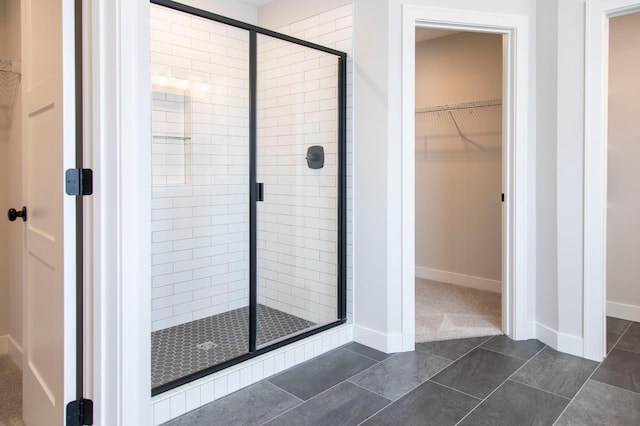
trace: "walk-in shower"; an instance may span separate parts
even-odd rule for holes
[[[151,194],[152,246],[152,395],[162,392],[309,335],[343,323],[346,317],[345,189],[345,86],[346,54],[167,0],[151,1],[151,28],[152,182]]]

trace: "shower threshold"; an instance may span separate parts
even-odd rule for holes
[[[249,307],[244,307],[153,332],[151,336],[151,384],[154,388],[248,353],[249,331]],[[257,342],[258,346],[292,335],[316,325],[312,322],[258,303],[257,310]]]

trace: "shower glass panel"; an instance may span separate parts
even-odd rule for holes
[[[345,178],[346,57],[344,53],[168,0],[151,0],[150,17],[152,135],[151,140],[151,225],[152,278],[151,395],[158,394],[305,337],[327,330],[346,321]]]
[[[185,381],[193,374],[249,353],[250,216],[249,209],[249,31],[161,6],[151,5],[150,18],[152,134],[151,242],[152,252],[152,386],[154,390]]]
[[[256,178],[258,185],[257,222],[257,346],[261,347],[338,320],[338,194],[338,151],[339,117],[338,112],[339,56],[266,35],[257,34],[257,109]]]

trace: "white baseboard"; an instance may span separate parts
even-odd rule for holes
[[[630,305],[620,303],[616,302],[611,302],[607,301],[606,306],[606,315],[609,316],[622,319],[636,322],[640,322],[640,306]]]
[[[542,324],[537,323],[536,338],[557,351],[581,357],[584,357],[584,347],[583,338],[577,336],[561,333]]]
[[[476,289],[498,293],[502,293],[502,282],[495,280],[452,272],[439,270],[420,266],[416,266],[415,271],[415,276],[418,278],[428,279]]]
[[[21,346],[9,335],[0,336],[0,355],[8,354],[11,359],[15,365],[22,369],[22,358],[23,351]]]
[[[370,347],[386,353],[401,352],[402,350],[402,333],[387,334],[358,325],[354,324],[353,327],[353,340],[356,342]]]

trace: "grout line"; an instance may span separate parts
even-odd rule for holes
[[[555,425],[575,400],[577,397],[582,391],[589,381],[597,371],[602,364],[602,362],[599,363],[599,364],[589,376],[575,394],[570,400],[566,407],[564,408],[553,424]]]
[[[350,349],[343,346],[340,347],[342,348],[357,355],[359,355],[375,362],[378,363],[385,361],[385,360],[390,358],[396,354],[397,353],[390,354],[386,354],[389,355],[389,356],[382,360],[378,360]]]
[[[462,394],[470,397],[477,400],[478,400],[480,404],[483,400],[483,399],[473,395],[467,393],[462,391],[443,384],[430,379],[429,381],[437,385]]]
[[[616,348],[617,344],[621,341],[624,336],[633,323],[634,322],[630,322],[621,333],[619,337],[618,338],[612,346],[610,350],[607,353],[606,351],[605,358],[607,357],[612,350]],[[606,339],[606,329],[605,331],[605,341]]]
[[[415,350],[424,353],[442,358],[451,361],[450,365],[456,362],[462,358],[488,341],[497,336],[478,336],[481,337],[486,337],[486,339],[466,352],[457,358],[453,360],[433,353],[422,350],[416,348]],[[473,338],[475,337],[472,337],[468,338],[462,338],[464,339],[468,339]],[[434,343],[432,342],[424,342],[427,343]],[[455,339],[453,340],[457,340],[459,339]]]
[[[547,390],[536,387],[530,384],[524,383],[512,378],[510,380],[521,385],[528,387],[535,390],[550,394],[554,396],[558,397],[571,401],[571,398],[566,396],[561,395]]]
[[[389,401],[391,403],[389,404],[387,404],[387,406],[389,405],[395,401],[386,396],[366,388],[356,383],[350,381],[350,379],[348,379],[343,382],[347,382],[364,390],[371,393],[381,397]]]
[[[482,400],[478,405],[467,413],[463,418],[459,420],[456,424],[459,424],[473,412],[479,407],[490,397],[513,376],[522,369],[541,352],[547,347],[545,345],[528,360],[525,362],[517,369],[510,375]],[[513,358],[516,359],[521,360],[517,358]]]

